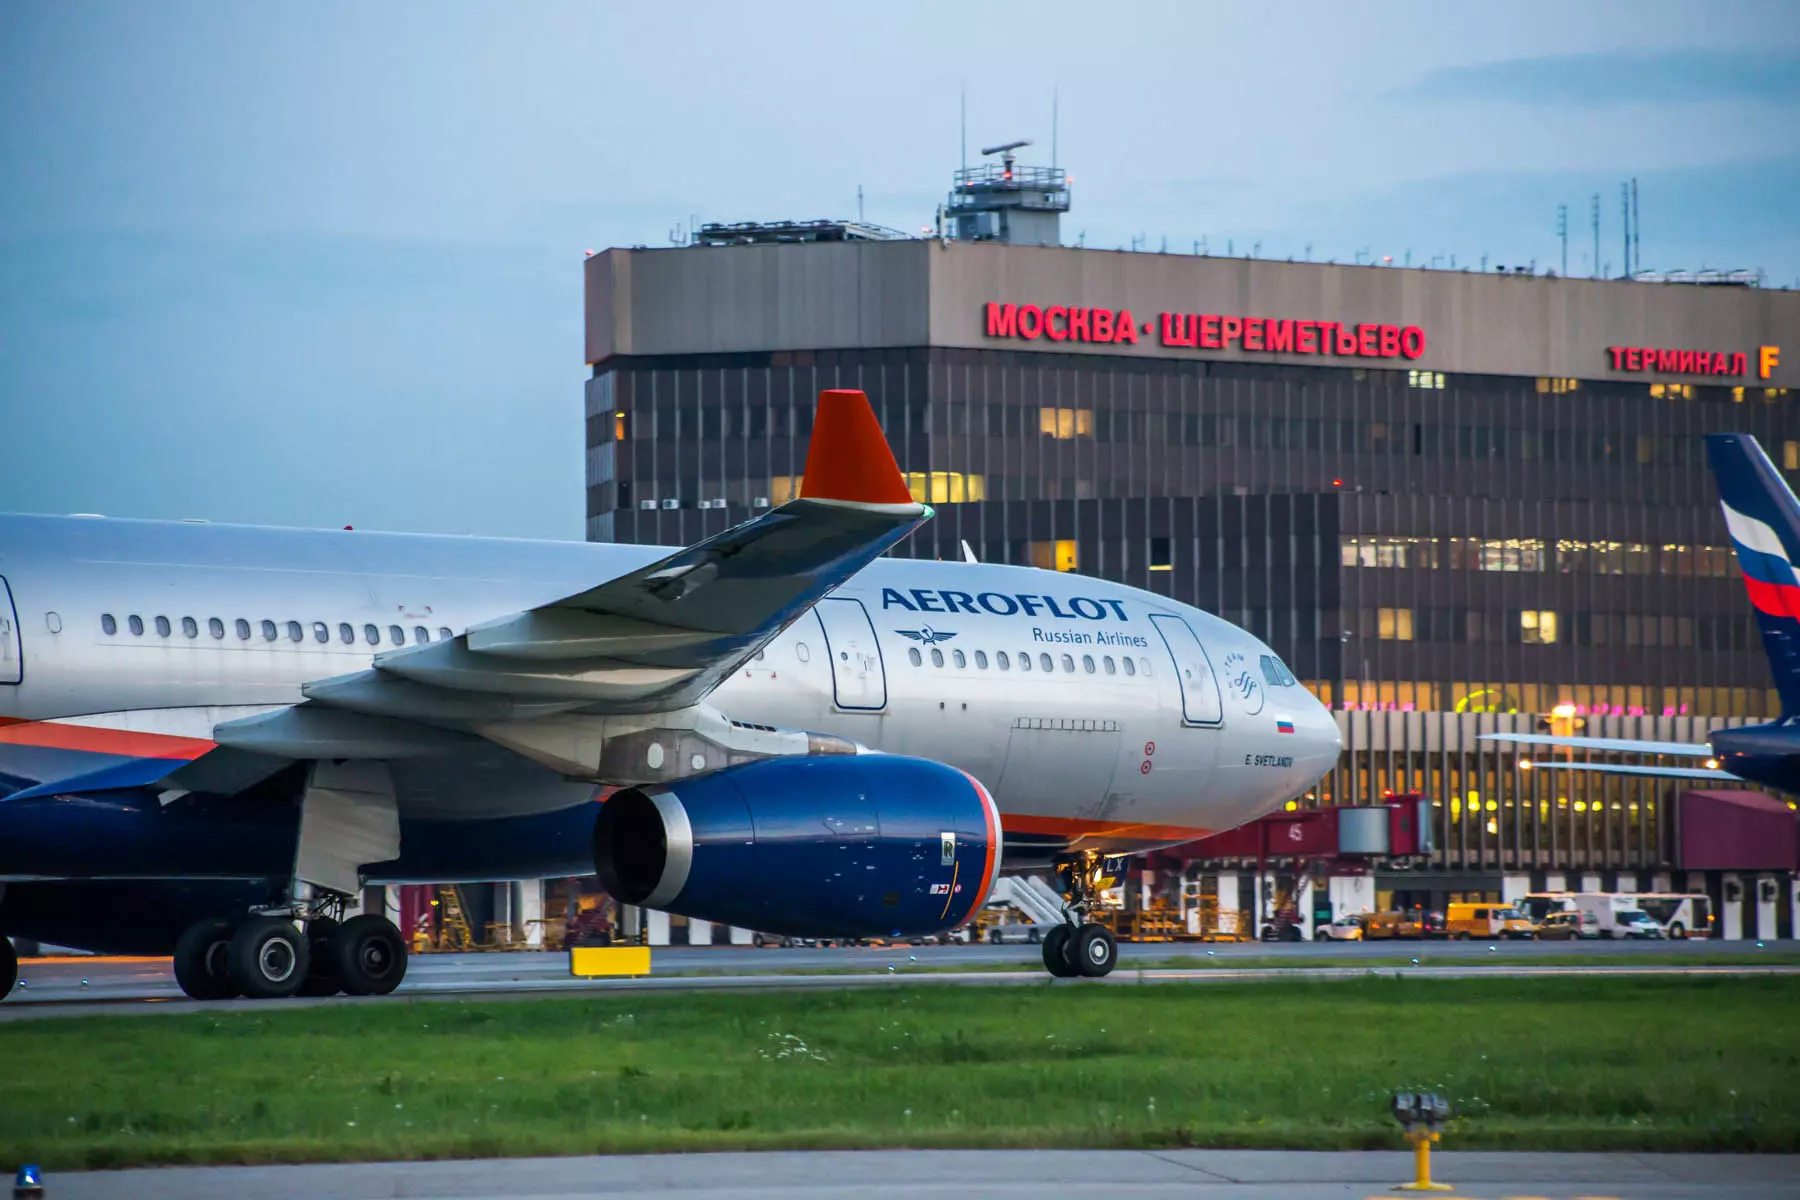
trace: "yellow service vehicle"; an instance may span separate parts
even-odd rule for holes
[[[1487,902],[1453,902],[1448,907],[1446,925],[1449,937],[1465,941],[1471,937],[1521,939],[1533,939],[1537,937],[1538,927],[1519,909],[1504,904]]]

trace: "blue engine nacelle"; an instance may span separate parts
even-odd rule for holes
[[[1002,834],[998,812],[987,790],[965,773],[937,762],[880,754],[773,757],[666,784],[623,789],[605,800],[594,828],[596,872],[609,894],[626,903],[775,934],[804,937],[910,936],[938,932],[963,925],[983,904],[1000,868]]]

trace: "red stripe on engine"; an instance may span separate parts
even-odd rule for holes
[[[0,744],[6,744],[112,755],[133,758],[155,758],[192,761],[215,748],[216,743],[203,739],[49,722],[27,722],[0,727]]]

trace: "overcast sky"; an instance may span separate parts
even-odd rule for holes
[[[1601,194],[1601,266],[1619,271],[1619,181],[1638,177],[1645,268],[1761,267],[1777,285],[1800,286],[1800,4],[1649,3],[1075,4],[605,4],[125,3],[7,0],[0,8],[0,509],[577,538],[583,531],[581,263],[584,248],[667,243],[672,229],[700,220],[853,216],[860,184],[869,220],[910,230],[929,220],[959,160],[958,91],[967,88],[969,147],[1032,136],[1026,161],[1048,161],[1053,88],[1061,98],[1057,156],[1075,179],[1067,241],[1236,252],[1352,261],[1360,250],[1401,261],[1561,265],[1554,210],[1570,206],[1569,272],[1592,271],[1589,196]]]

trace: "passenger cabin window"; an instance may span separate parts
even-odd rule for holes
[[[964,652],[959,649],[952,651],[952,658],[954,665],[958,668],[962,668],[966,667],[966,660]]]
[[[988,669],[989,664],[986,652],[981,650],[974,651],[974,659],[977,669],[984,670]]]
[[[1073,673],[1075,669],[1075,663],[1072,656],[1065,653],[1060,656],[1062,670],[1067,673]]]
[[[261,632],[265,641],[274,642],[278,635],[278,630],[275,622],[266,619],[261,621]]]
[[[1136,676],[1136,671],[1133,659],[1129,657],[1123,657],[1122,662],[1124,673],[1128,676]]]
[[[170,636],[172,631],[172,627],[169,619],[165,616],[157,616],[154,620],[156,630],[159,636],[166,637]]]
[[[422,626],[414,627],[414,639],[416,644],[426,644],[430,642],[430,635],[428,629]]]
[[[365,624],[363,631],[365,642],[370,645],[378,645],[380,642],[380,630],[375,624]]]
[[[390,641],[393,645],[403,645],[405,641],[405,635],[403,627],[396,625],[391,625],[388,630]]]
[[[128,617],[128,627],[131,633],[135,636],[141,636],[144,631],[144,625],[140,616],[134,614]]]
[[[323,644],[329,642],[329,628],[325,622],[313,622],[313,634],[316,642]]]
[[[249,640],[251,636],[251,627],[249,622],[245,619],[240,618],[235,620],[235,631],[236,635],[239,640]],[[272,627],[269,634],[272,638]]]
[[[208,626],[210,635],[216,639],[222,639],[225,634],[225,628],[224,623],[220,618],[209,618]]]
[[[1025,672],[1029,672],[1032,668],[1032,662],[1029,652],[1021,652],[1018,656],[1019,669]]]
[[[944,665],[944,656],[941,650],[934,648],[929,651],[933,667],[941,667]]]
[[[1102,664],[1105,675],[1111,676],[1116,674],[1116,667],[1114,659],[1109,655],[1102,657]]]
[[[103,614],[101,620],[101,625],[104,634],[109,636],[117,634],[117,623],[113,615],[109,614]]]
[[[1054,671],[1054,663],[1051,655],[1046,652],[1041,652],[1039,656],[1039,665],[1042,671],[1049,673]]]
[[[183,635],[189,638],[196,638],[198,635],[198,625],[195,619],[191,617],[182,617],[181,622]]]
[[[1010,662],[1008,654],[1003,652],[996,652],[996,661],[998,669],[1005,671],[1010,669]]]
[[[1146,657],[1140,657],[1138,660],[1140,671],[1146,677],[1152,676],[1152,670],[1150,660]]]
[[[439,640],[449,640],[454,636],[448,627],[440,627],[437,632]]]
[[[299,621],[290,620],[285,624],[288,637],[291,642],[298,643],[303,641],[303,627]],[[322,624],[319,630],[323,630]]]
[[[338,627],[340,641],[344,644],[348,645],[355,643],[355,630],[350,624],[341,622]]]

